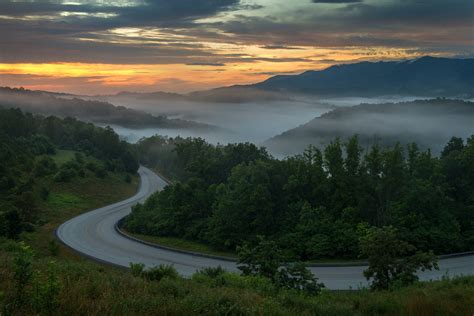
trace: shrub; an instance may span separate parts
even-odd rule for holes
[[[99,167],[95,170],[94,174],[95,172],[96,177],[103,179],[104,178],[107,176],[107,172],[104,167]]]
[[[59,294],[61,290],[61,286],[56,269],[55,263],[56,262],[52,261],[48,263],[47,275],[46,279],[42,282],[38,282],[35,286],[36,290],[35,293],[35,305],[37,312],[42,312],[47,315],[52,315],[56,311],[59,306]]]
[[[54,177],[54,181],[59,182],[68,182],[76,176],[76,172],[74,169],[68,168],[61,168],[61,169]]]
[[[200,270],[196,273],[202,274],[211,278],[215,278],[219,276],[220,276],[226,272],[221,266],[216,266],[218,267],[207,267]]]
[[[179,277],[179,275],[173,265],[161,264],[158,266],[156,266],[142,272],[142,275],[144,279],[151,281],[159,281],[164,278],[166,277],[171,279],[175,279]]]
[[[143,263],[130,263],[130,267],[132,274],[134,277],[138,277],[141,276],[144,270],[145,266]]]
[[[53,159],[47,156],[44,156],[35,162],[34,171],[34,175],[38,177],[42,177],[47,175],[54,174],[57,170],[57,166]]]
[[[324,286],[322,283],[318,283],[318,279],[308,270],[304,264],[300,262],[292,263],[288,263],[288,260],[275,242],[266,240],[259,236],[259,242],[255,247],[251,247],[247,244],[238,248],[239,265],[238,268],[242,271],[244,275],[251,276],[261,276],[270,279],[277,287],[301,291],[307,294],[315,295],[319,294]]]
[[[56,240],[52,239],[48,242],[48,249],[51,255],[54,256],[58,256],[59,254],[60,249],[59,245]]]
[[[21,307],[25,302],[25,291],[32,278],[33,274],[32,266],[33,258],[33,252],[29,246],[22,242],[21,241],[18,251],[13,260],[15,286],[16,290],[14,300],[14,307]]]

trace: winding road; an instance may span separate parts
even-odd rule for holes
[[[166,186],[166,181],[145,167],[140,167],[139,172],[141,183],[138,192],[132,198],[88,212],[71,219],[59,226],[55,234],[65,245],[86,256],[98,261],[123,267],[129,267],[129,263],[142,263],[149,267],[161,264],[173,264],[177,271],[184,276],[189,276],[203,267],[220,266],[229,271],[238,271],[235,262],[157,248],[127,238],[117,232],[114,225],[130,212],[133,205],[143,201],[154,192]],[[330,289],[355,289],[368,285],[361,272],[367,267],[361,266],[310,266],[311,271]],[[440,271],[426,271],[419,274],[421,280],[438,279],[445,275],[449,276],[474,274],[474,254],[470,255],[441,259],[439,263]]]

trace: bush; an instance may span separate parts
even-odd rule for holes
[[[160,264],[160,265],[145,270],[145,265],[141,263],[130,263],[130,268],[133,276],[137,277],[141,277],[146,280],[151,281],[159,281],[165,277],[171,279],[176,279],[180,276],[173,265]]]
[[[15,286],[16,290],[13,302],[13,306],[20,309],[25,302],[26,296],[26,287],[30,282],[32,278],[33,274],[32,264],[33,260],[33,252],[30,247],[25,244],[21,241],[20,247],[17,253],[14,258],[13,262],[14,266],[14,274]]]
[[[251,276],[261,276],[270,279],[277,287],[301,291],[307,294],[315,295],[319,294],[324,286],[322,283],[318,283],[318,279],[306,267],[302,262],[288,263],[288,259],[284,256],[282,251],[275,242],[266,240],[259,236],[259,242],[255,247],[251,247],[247,244],[238,248],[239,264],[238,268],[242,271],[244,275]]]
[[[34,175],[37,177],[42,177],[47,175],[54,174],[57,170],[57,166],[53,159],[47,156],[44,156],[35,162],[34,171]]]
[[[95,172],[96,171],[98,167],[96,163],[92,162],[88,162],[86,165],[86,168],[92,172]]]
[[[215,278],[222,275],[223,274],[227,272],[220,266],[216,266],[218,267],[207,267],[200,270],[196,273],[202,274],[211,278]]]
[[[95,176],[102,179],[106,177],[107,175],[107,171],[102,167],[98,167],[95,171]]]
[[[43,201],[46,201],[48,199],[50,192],[50,190],[49,189],[45,187],[41,187],[40,192],[40,196]]]
[[[130,263],[130,267],[132,274],[134,277],[138,277],[141,276],[144,270],[145,266],[143,263]]]
[[[56,268],[55,261],[48,262],[48,267],[46,280],[42,282],[38,282],[35,286],[36,289],[35,294],[35,304],[37,312],[41,312],[47,315],[53,315],[59,306],[59,296],[61,289],[61,285]]]
[[[60,249],[59,245],[55,239],[51,239],[48,243],[48,249],[51,255],[54,256],[58,256],[59,254]]]
[[[150,281],[160,281],[161,279],[166,277],[171,279],[175,279],[179,277],[179,275],[173,265],[161,264],[159,266],[153,267],[143,272],[142,275],[144,278]]]
[[[61,168],[61,169],[54,177],[54,181],[57,182],[68,182],[72,180],[77,174],[75,170],[74,169],[66,168]]]

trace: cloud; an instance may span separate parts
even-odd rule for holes
[[[359,60],[405,58],[409,55],[424,54],[470,56],[474,51],[474,1],[470,0],[310,0],[289,2],[285,0],[126,0],[114,1],[74,0],[75,4],[61,0],[0,0],[0,63],[45,63],[66,62],[135,65],[141,64],[158,65],[202,66],[188,68],[195,72],[223,70],[259,75],[277,72],[295,71],[328,65],[332,63]],[[237,83],[238,79],[229,77],[227,84]]]
[[[332,4],[349,3],[361,2],[364,0],[312,0],[313,3],[319,3]]]
[[[282,44],[272,44],[268,45],[265,45],[261,46],[261,48],[266,49],[273,49],[282,50],[280,49],[289,50],[296,50],[303,49],[300,47],[289,46]]]
[[[225,66],[225,64],[224,63],[214,62],[191,62],[193,63],[188,63],[185,65],[198,66]]]

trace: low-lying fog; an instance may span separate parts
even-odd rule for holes
[[[165,115],[171,118],[179,118],[211,124],[223,129],[219,132],[211,132],[163,129],[130,129],[117,126],[113,126],[117,133],[130,142],[136,142],[142,137],[152,136],[156,134],[174,137],[179,135],[183,137],[191,136],[204,138],[211,143],[248,142],[259,144],[272,137],[303,124],[339,106],[350,106],[362,103],[376,103],[414,100],[416,97],[357,98],[312,99],[304,98],[293,101],[263,101],[243,103],[206,103],[198,102],[142,99],[127,97],[114,96],[106,99],[111,103],[145,111],[155,115]]]

